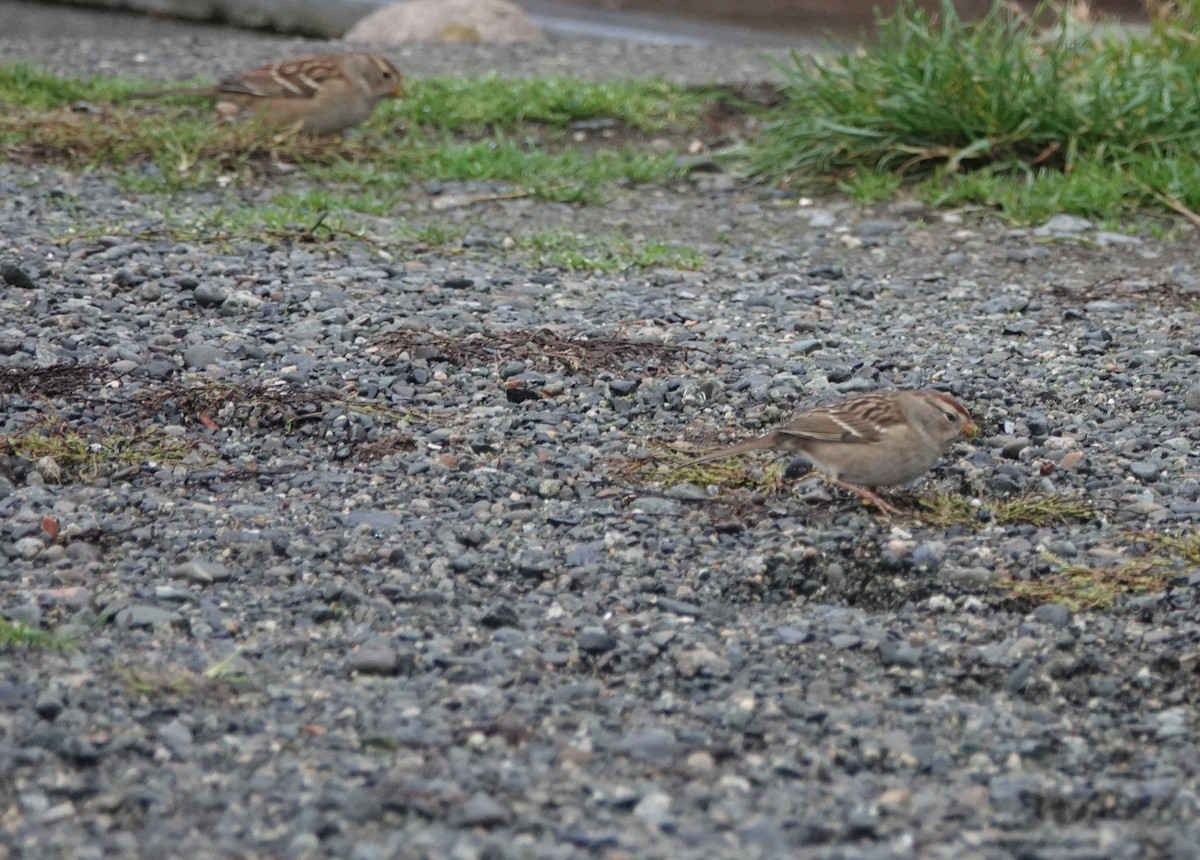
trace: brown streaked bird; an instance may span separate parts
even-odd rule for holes
[[[343,131],[365,121],[382,100],[402,94],[402,76],[391,62],[379,55],[359,51],[295,58],[253,68],[225,79],[214,86],[170,89],[136,94],[134,98],[149,98],[172,95],[202,95],[216,98],[216,109],[222,116],[231,117],[250,112],[268,123],[311,135],[329,134]]]
[[[807,411],[760,437],[715,452],[683,464],[690,465],[761,450],[803,454],[831,481],[894,515],[901,512],[883,500],[871,488],[902,485],[927,474],[948,445],[965,436],[975,436],[979,431],[967,410],[956,398],[941,392],[922,390],[891,390],[853,396],[841,402]]]

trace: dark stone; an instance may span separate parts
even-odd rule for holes
[[[878,651],[881,661],[885,665],[892,665],[910,668],[919,667],[921,654],[920,650],[902,642],[887,641],[881,644]]]
[[[0,277],[9,285],[15,288],[20,289],[32,290],[36,288],[36,283],[32,277],[22,268],[13,263],[5,261],[0,263]]]
[[[600,627],[585,627],[579,633],[576,639],[579,649],[584,652],[594,654],[604,653],[613,650],[618,644],[617,637]]]
[[[676,614],[691,617],[700,617],[703,613],[702,608],[694,604],[661,596],[656,599],[655,604],[659,609]]]
[[[521,628],[520,618],[514,608],[505,601],[498,601],[487,609],[480,617],[479,623],[487,629],[498,629],[504,627]]]
[[[226,295],[221,289],[215,286],[206,284],[202,284],[196,288],[193,294],[195,300],[198,306],[214,308],[219,307],[226,301]]]

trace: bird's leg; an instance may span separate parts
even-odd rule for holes
[[[863,499],[864,500],[873,504],[886,514],[895,516],[899,516],[903,513],[897,508],[883,500],[879,495],[870,489],[838,480],[833,482],[840,487],[847,490]]]
[[[272,139],[274,143],[281,144],[289,140],[297,137],[302,133],[304,125],[303,119],[287,126],[274,135]]]

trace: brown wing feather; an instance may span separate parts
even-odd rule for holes
[[[862,443],[878,441],[882,436],[873,422],[862,417],[846,413],[841,410],[819,408],[800,416],[776,428],[773,432],[780,437],[825,442]]]
[[[878,442],[881,438],[880,425],[894,407],[889,398],[876,393],[870,393],[853,397],[832,406],[815,408],[776,428],[774,432],[781,437],[824,442],[865,443]]]
[[[318,56],[284,61],[254,68],[220,82],[217,87],[221,92],[266,97],[312,98],[320,89],[323,83],[338,74],[336,58],[332,56]]]

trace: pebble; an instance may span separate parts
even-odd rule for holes
[[[217,347],[204,344],[197,344],[184,351],[183,358],[185,367],[192,369],[203,369],[210,365],[219,363],[227,357],[225,351]]]
[[[214,285],[203,283],[194,288],[193,296],[198,306],[209,308],[216,308],[221,306],[227,299],[227,295],[225,291]]]
[[[648,729],[628,734],[617,743],[615,751],[637,760],[652,762],[673,758],[678,748],[678,743],[674,733],[667,729]]]
[[[676,668],[680,676],[684,678],[692,678],[699,674],[711,675],[720,677],[728,676],[731,670],[731,663],[701,645],[678,654],[675,661]]]
[[[1054,215],[1033,231],[1035,235],[1074,234],[1085,232],[1093,229],[1094,223],[1087,218],[1066,214]]]
[[[579,633],[576,640],[580,651],[591,654],[601,654],[612,650],[618,646],[618,638],[600,627],[585,627]]]
[[[5,261],[0,261],[0,278],[7,284],[17,289],[32,290],[37,286],[35,279],[23,268],[11,262]]]
[[[1145,481],[1153,481],[1157,479],[1161,473],[1161,464],[1153,461],[1136,461],[1130,464],[1129,469],[1132,474],[1140,480]]]
[[[385,643],[377,642],[367,642],[347,657],[347,668],[352,672],[369,675],[393,676],[399,673],[401,668],[401,661],[395,649]]]
[[[124,608],[117,612],[114,618],[115,623],[120,627],[129,629],[136,628],[153,628],[163,625],[168,625],[176,621],[178,617],[174,612],[156,607],[145,605],[133,605]]]
[[[463,803],[460,812],[460,822],[463,827],[479,827],[488,828],[502,826],[508,823],[510,816],[507,810],[493,798],[483,793],[476,793]]]
[[[229,581],[234,573],[230,568],[223,564],[209,560],[196,558],[177,566],[172,571],[173,575],[201,584]]]

